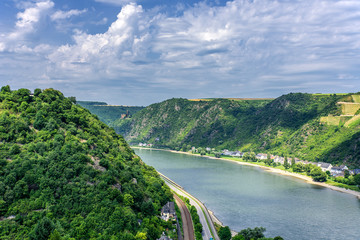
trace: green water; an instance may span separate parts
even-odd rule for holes
[[[360,239],[360,202],[356,197],[314,185],[308,184],[301,180],[295,178],[269,173],[259,168],[240,165],[236,163],[189,155],[154,150],[140,149],[135,149],[136,154],[140,156],[146,164],[150,165],[182,186],[187,191],[202,201],[223,223],[236,231],[249,227],[253,228],[260,226],[267,228],[265,235],[271,237],[279,235],[288,240],[312,239],[316,240],[325,239]]]

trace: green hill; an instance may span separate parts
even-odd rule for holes
[[[41,90],[37,88],[32,95],[26,88],[13,91],[7,86],[1,88],[0,97],[0,239],[37,239],[145,239],[157,239],[165,229],[171,230],[173,226],[157,217],[162,206],[172,198],[172,194],[153,168],[147,166],[133,152],[122,137],[99,120],[87,110],[73,103],[60,92],[52,89]]]
[[[173,149],[192,146],[258,152],[297,157],[304,160],[331,162],[335,164],[345,163],[354,167],[360,166],[360,153],[357,147],[360,140],[359,135],[360,130],[357,118],[345,127],[344,123],[350,119],[345,117],[334,124],[330,124],[320,121],[321,118],[335,116],[341,117],[344,107],[337,102],[351,101],[347,99],[358,99],[356,93],[355,98],[351,95],[290,93],[273,100],[268,99],[258,100],[251,100],[213,99],[209,101],[178,99],[172,99],[149,106],[135,114],[132,119],[122,120],[117,130],[124,135],[126,139],[132,143],[144,142],[153,144],[158,147],[171,148]],[[351,108],[353,114],[355,109]]]
[[[87,109],[92,113],[98,116],[100,120],[110,126],[113,126],[113,124],[116,120],[124,118],[128,118],[140,110],[144,108],[144,107],[139,106],[135,106],[109,105],[108,104],[104,102],[82,101],[77,101],[77,104]]]

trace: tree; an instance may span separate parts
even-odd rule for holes
[[[288,160],[288,159],[289,158],[285,157],[283,166],[284,166],[285,169],[289,169],[290,167]]]
[[[49,237],[49,240],[61,240],[62,239],[60,233],[55,229],[51,234]]]
[[[358,174],[354,176],[354,182],[358,185],[360,185],[360,174]]]
[[[274,239],[272,240],[284,240],[281,236],[278,236],[274,237]]]
[[[253,229],[249,228],[241,230],[238,235],[242,235],[243,236],[245,240],[252,240],[252,239],[256,240],[264,237],[264,234],[263,234],[266,230],[266,228],[260,227],[256,227]]]
[[[72,103],[76,104],[76,97],[72,96],[68,97],[68,98]]]
[[[254,162],[256,161],[255,154],[254,152],[246,152],[245,154],[244,152],[243,159],[245,161],[250,161]]]
[[[269,166],[273,163],[273,159],[272,161],[270,154],[267,154],[267,159],[265,160],[265,164]]]
[[[244,236],[238,234],[238,235],[235,236],[231,239],[234,240],[245,240]]]
[[[10,93],[11,92],[10,87],[11,86],[8,85],[1,87],[1,92],[5,92]]]
[[[310,176],[312,177],[314,181],[319,182],[325,182],[327,180],[327,176],[326,173],[321,170],[322,169],[318,167],[311,169]]]
[[[221,240],[230,240],[231,238],[231,232],[229,227],[227,226],[225,227],[221,227],[218,232],[218,235]]]
[[[36,88],[34,91],[34,96],[36,96],[36,97],[40,95],[42,91],[40,90],[42,89]]]
[[[349,170],[345,170],[344,172],[344,176],[345,178],[349,178],[350,174]]]
[[[47,240],[50,236],[50,235],[53,231],[55,227],[54,223],[48,218],[47,217],[43,217],[37,225],[36,225],[34,230],[30,236],[30,239],[37,240]]]
[[[300,163],[295,164],[291,166],[294,172],[303,172],[304,170],[304,164],[300,162]]]
[[[132,206],[134,204],[134,200],[132,196],[133,195],[127,194],[124,195],[124,199],[123,201],[125,206]]]

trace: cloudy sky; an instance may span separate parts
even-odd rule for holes
[[[360,0],[235,0],[231,1],[215,0],[202,1],[190,0],[0,0],[0,85],[10,85],[12,89],[25,88],[54,88],[60,90],[67,96],[76,96],[78,100],[94,100],[105,101],[110,104],[147,105],[173,97],[194,98],[217,97],[276,97],[290,92],[327,93],[360,91]]]

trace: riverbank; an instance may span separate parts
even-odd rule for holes
[[[148,149],[164,151],[172,152],[173,153],[184,154],[203,157],[219,160],[234,162],[243,165],[255,167],[258,167],[272,173],[281,175],[288,176],[300,179],[310,184],[311,184],[328,188],[332,190],[337,191],[348,194],[350,194],[360,199],[360,192],[355,191],[343,188],[330,185],[331,184],[317,182],[313,181],[311,177],[279,169],[266,166],[262,166],[260,165],[227,158],[217,158],[212,156],[208,156],[206,155],[202,156],[188,152],[184,152],[172,150],[159,149],[153,148],[147,148],[132,146],[132,148],[144,149]]]

